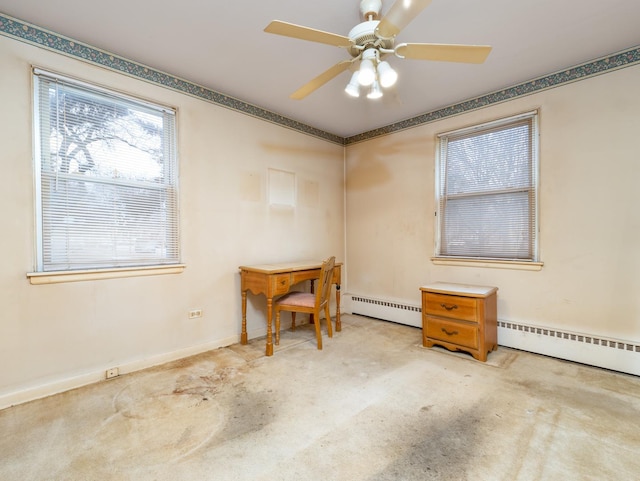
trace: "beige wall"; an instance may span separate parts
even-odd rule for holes
[[[335,256],[341,262],[344,257],[344,148],[210,103],[0,36],[0,147],[0,164],[4,173],[0,178],[1,247],[5,255],[0,272],[0,372],[0,406],[103,378],[105,369],[114,366],[133,368],[238,341],[241,319],[238,265]],[[178,108],[182,258],[187,267],[182,274],[32,286],[25,275],[34,269],[34,194],[32,152],[31,80],[30,69],[34,65]],[[298,202],[296,209],[275,209],[267,203],[267,174],[269,167],[296,173]],[[249,298],[249,336],[265,335],[264,298]],[[188,320],[187,311],[196,308],[204,310],[202,319]]]
[[[640,170],[638,136],[640,132],[640,66],[635,66],[383,137],[347,147],[347,233],[348,291],[357,295],[398,299],[419,305],[419,286],[435,281],[488,284],[499,287],[499,319],[633,341],[640,341]],[[540,253],[544,266],[540,272],[470,267],[435,266],[430,259],[434,252],[434,180],[435,136],[439,133],[527,111],[540,108]]]
[[[108,367],[119,366],[129,370],[238,341],[240,328],[239,265],[335,255],[346,262],[342,292],[419,304],[419,286],[436,280],[498,285],[500,319],[640,342],[640,226],[638,176],[638,129],[640,66],[632,67],[347,147],[346,151],[346,220],[343,147],[11,39],[0,37],[0,147],[0,162],[5,174],[0,179],[1,246],[6,254],[0,274],[0,373],[0,407],[100,379]],[[182,253],[187,267],[183,274],[33,286],[25,277],[34,267],[34,205],[30,66],[35,65],[178,108]],[[540,108],[540,247],[544,266],[540,272],[433,265],[430,260],[434,247],[434,158],[437,133],[535,109]],[[272,208],[267,203],[267,173],[269,168],[296,172],[299,202],[295,210]],[[264,335],[264,298],[249,298],[249,337]],[[204,318],[187,320],[188,309],[203,308]]]

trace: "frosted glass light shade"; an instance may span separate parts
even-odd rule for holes
[[[358,81],[359,73],[357,70],[352,76],[350,81],[347,85],[345,89],[345,92],[352,97],[359,97],[360,93],[359,92],[359,85]]]
[[[368,86],[372,85],[375,80],[376,72],[374,64],[371,59],[363,59],[360,66],[358,78],[358,82],[363,86]]]
[[[398,76],[397,72],[390,66],[388,62],[383,61],[378,64],[378,70],[379,80],[382,87],[385,88],[393,86],[396,83]]]
[[[371,87],[371,89],[367,96],[368,99],[377,99],[382,97],[383,95],[382,91],[378,82],[379,81],[374,81]]]

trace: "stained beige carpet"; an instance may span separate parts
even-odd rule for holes
[[[155,480],[323,480],[632,480],[640,477],[640,378],[570,363],[500,347],[484,364],[465,354],[421,347],[420,329],[345,314],[342,332],[329,339],[324,335],[324,350],[316,351],[313,331],[304,325],[295,332],[285,331],[273,357],[264,357],[264,339],[251,341],[248,346],[237,345],[0,411],[0,480],[41,480]]]

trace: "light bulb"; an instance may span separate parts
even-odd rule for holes
[[[378,64],[378,72],[380,84],[384,89],[390,87],[396,83],[398,76],[397,72],[390,66],[388,62],[383,61]]]
[[[345,89],[345,92],[349,95],[353,97],[359,97],[359,84],[358,82],[359,72],[357,71],[353,73],[353,74],[350,81],[347,85]]]
[[[363,86],[369,86],[375,81],[376,73],[375,67],[373,61],[370,59],[366,58],[361,61],[358,78],[358,82]]]
[[[375,80],[372,85],[370,91],[367,95],[368,100],[369,99],[377,99],[382,97],[383,95],[382,91],[379,84],[377,80]]]

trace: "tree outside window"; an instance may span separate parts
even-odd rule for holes
[[[169,108],[150,104],[44,72],[35,71],[36,166],[38,238],[37,270],[41,272],[174,264],[179,262],[176,160],[175,145],[175,113]]]
[[[458,131],[441,134],[438,138],[439,143],[437,180],[438,210],[438,234],[436,256],[441,257],[537,261],[537,231],[537,112],[527,114]]]

